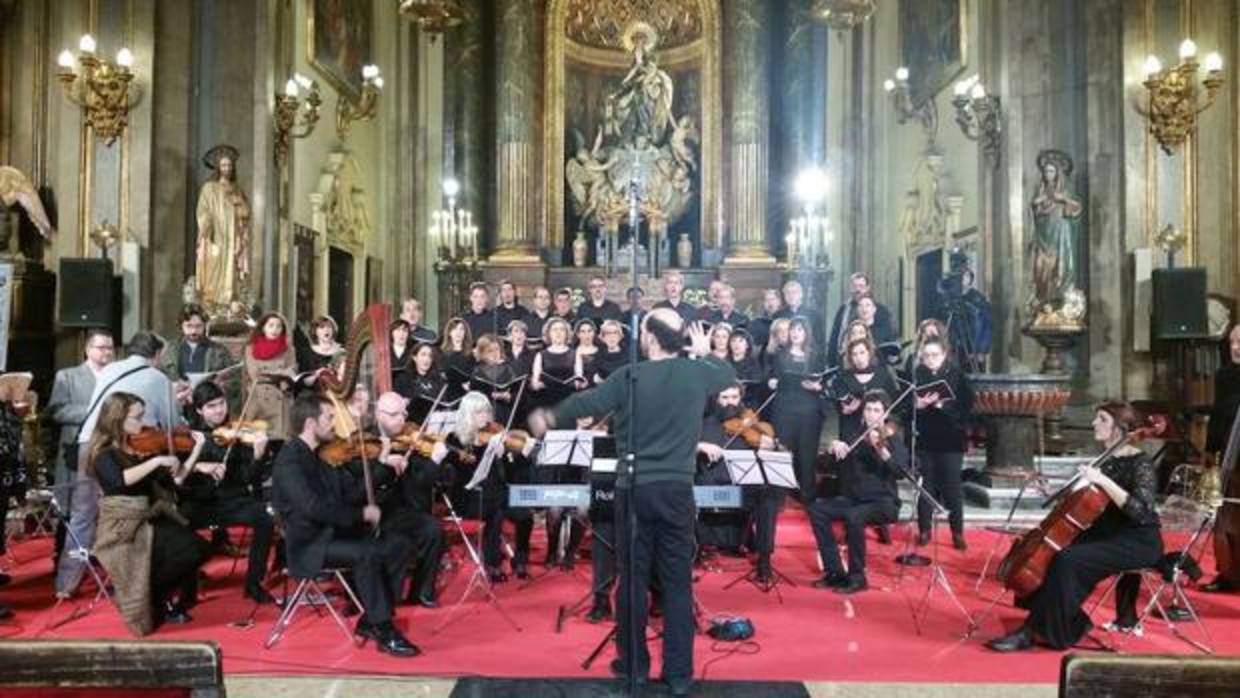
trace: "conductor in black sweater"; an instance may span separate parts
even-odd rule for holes
[[[620,573],[617,634],[618,658],[612,664],[612,672],[618,676],[635,672],[640,682],[649,675],[650,659],[646,643],[647,602],[644,596],[654,572],[664,587],[663,679],[675,695],[687,695],[692,685],[694,625],[691,588],[695,507],[693,491],[696,451],[702,416],[712,395],[731,385],[737,379],[731,365],[710,355],[709,339],[700,323],[688,328],[690,358],[681,358],[686,323],[674,309],[662,308],[651,311],[642,321],[640,345],[649,361],[615,371],[602,385],[568,398],[551,412],[541,411],[531,416],[531,429],[537,434],[558,424],[574,424],[579,417],[612,414],[619,448],[624,448],[632,432],[637,452],[621,460],[618,473],[615,510]],[[637,410],[631,422],[628,410],[631,375],[635,371]],[[635,545],[629,550],[628,507],[634,506],[636,523]],[[642,590],[631,617],[626,589]],[[634,585],[629,587],[629,554]],[[630,646],[631,634],[639,639],[635,646]]]

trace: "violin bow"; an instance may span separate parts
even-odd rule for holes
[[[239,416],[235,421],[239,424],[244,423],[254,394],[254,390],[250,390],[247,394],[242,406]],[[225,450],[223,457],[223,464],[227,469],[227,463],[233,448],[240,439],[239,437],[231,441]]]
[[[367,501],[367,505],[372,507],[376,505],[373,482],[369,459],[367,458],[365,448],[365,439],[359,419],[357,426],[349,438],[357,438],[358,452],[362,465],[364,486]],[[380,528],[377,524],[373,530],[373,536],[377,538],[380,534]]]
[[[762,404],[754,411],[756,416],[760,416],[763,410],[771,403],[775,396],[773,391]],[[741,432],[732,435],[725,443],[722,448],[726,450],[732,445],[741,434]]]

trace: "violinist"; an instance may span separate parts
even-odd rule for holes
[[[375,537],[372,530],[381,524],[382,512],[378,505],[362,502],[351,489],[352,478],[341,469],[329,467],[316,454],[317,447],[335,438],[335,408],[323,395],[303,394],[295,400],[291,410],[294,436],[278,452],[273,469],[273,503],[283,523],[289,575],[297,579],[313,578],[332,565],[350,567],[355,588],[364,610],[354,632],[365,640],[375,639],[378,651],[398,657],[411,657],[421,653],[391,622],[410,549],[404,537],[385,534]]]
[[[742,386],[734,382],[716,395],[703,420],[700,439],[697,445],[698,469],[695,479],[696,485],[731,485],[731,478],[724,458],[723,447],[731,441],[738,450],[747,447],[740,437],[733,439],[724,425],[738,420],[742,413]],[[700,546],[708,545],[738,554],[749,522],[747,512],[724,512],[700,513],[696,536]],[[759,576],[765,569],[769,577],[771,550],[767,549],[759,553]],[[761,435],[763,448],[774,448],[774,441],[767,436]]]
[[[138,637],[147,634],[164,622],[189,623],[188,609],[196,603],[198,570],[208,557],[208,544],[193,533],[176,509],[171,488],[195,470],[215,472],[214,466],[198,462],[205,437],[194,431],[192,450],[183,464],[176,455],[141,456],[131,441],[143,430],[144,402],[136,395],[118,391],[104,400],[86,452],[85,473],[98,481],[104,495],[99,507],[99,534],[92,551],[111,576],[116,601],[128,628]],[[151,533],[149,537],[139,531],[149,525]],[[137,575],[150,575],[145,581]]]
[[[1082,607],[1097,585],[1110,576],[1153,566],[1161,559],[1163,551],[1159,518],[1155,506],[1157,487],[1156,471],[1152,459],[1135,446],[1124,444],[1098,467],[1081,466],[1079,474],[1084,481],[1101,489],[1111,501],[1101,516],[1072,543],[1054,556],[1041,586],[1029,596],[1017,599],[1017,605],[1030,611],[1025,620],[1014,632],[987,643],[989,648],[1003,652],[1025,650],[1038,643],[1060,650],[1070,648],[1091,628],[1091,622]],[[1137,415],[1131,406],[1123,402],[1108,402],[1096,407],[1093,421],[1094,439],[1106,447],[1121,443],[1138,424]],[[1122,574],[1116,589],[1116,620],[1110,627],[1122,631],[1133,631],[1137,625],[1136,602],[1140,587],[1140,574]]]
[[[456,512],[464,518],[482,519],[483,525],[483,557],[489,579],[494,583],[507,581],[508,577],[501,568],[502,526],[505,515],[516,524],[516,551],[511,563],[513,574],[519,578],[527,578],[529,547],[534,519],[528,509],[507,508],[508,497],[505,479],[516,481],[527,478],[528,458],[535,442],[529,438],[518,453],[505,452],[494,460],[486,477],[476,490],[467,490],[466,486],[481,463],[489,442],[502,440],[504,434],[500,431],[488,436],[487,427],[493,423],[494,413],[491,403],[481,392],[469,392],[461,399],[454,428],[441,443],[436,444],[430,458],[434,464],[450,466],[453,472],[452,486],[449,496]]]
[[[948,361],[946,347],[941,339],[931,338],[923,341],[919,363],[914,372],[914,384],[927,387],[914,394],[917,424],[916,459],[926,489],[949,510],[949,522],[954,548],[963,551],[967,549],[963,531],[963,505],[961,471],[966,442],[965,428],[972,406],[972,392],[967,376],[952,362]],[[930,542],[932,506],[924,497],[918,507],[919,546]],[[933,390],[928,387],[940,382],[947,384],[942,390]]]
[[[854,441],[834,440],[828,449],[839,465],[842,493],[834,498],[817,500],[809,508],[809,515],[818,549],[825,568],[825,576],[812,584],[818,588],[828,588],[842,594],[852,594],[868,588],[865,574],[866,552],[865,528],[869,525],[890,523],[896,520],[899,507],[897,477],[908,466],[909,456],[907,448],[898,437],[891,422],[884,420],[891,400],[884,390],[869,390],[859,399],[862,423]],[[835,521],[844,521],[848,553],[847,572],[841,563],[837,539],[833,527]]]
[[[262,481],[270,470],[271,451],[268,447],[267,433],[260,431],[245,439],[229,440],[208,438],[202,447],[199,463],[212,468],[207,472],[197,472],[187,477],[180,490],[180,506],[192,529],[199,530],[212,526],[226,532],[228,526],[245,526],[253,531],[254,536],[250,543],[249,565],[245,579],[245,596],[260,604],[275,603],[275,599],[263,587],[263,580],[267,575],[267,561],[271,552],[271,539],[275,526],[267,509],[251,493],[251,485]],[[228,420],[228,401],[219,386],[209,381],[202,381],[194,390],[194,417],[192,425],[209,435],[224,425]]]

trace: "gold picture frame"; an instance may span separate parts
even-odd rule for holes
[[[968,0],[899,0],[899,40],[901,64],[910,67],[909,85],[912,102],[918,107],[936,96],[960,76],[968,65],[967,38]]]
[[[363,87],[362,67],[373,62],[373,3],[368,0],[305,0],[307,19],[307,63],[344,97],[354,104],[360,101]]]

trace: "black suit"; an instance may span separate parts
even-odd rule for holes
[[[350,492],[348,476],[324,464],[299,436],[289,440],[277,455],[273,471],[273,502],[284,524],[287,562],[290,575],[298,579],[313,578],[326,566],[346,566],[351,568],[357,594],[365,609],[364,620],[373,625],[389,622],[399,590],[403,566],[410,553],[409,541],[399,536],[374,537],[363,527],[362,510],[356,492]]]

